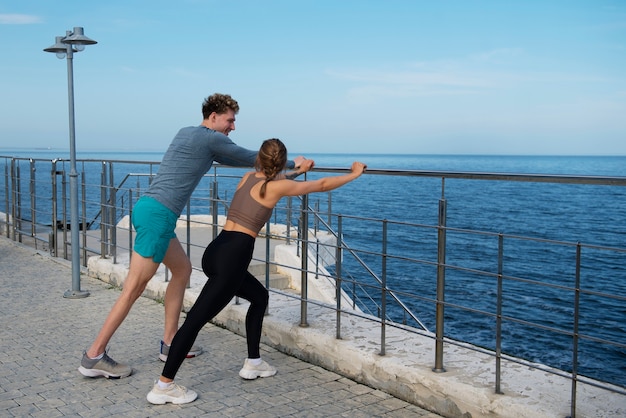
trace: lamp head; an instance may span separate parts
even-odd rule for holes
[[[66,44],[70,44],[75,46],[82,45],[92,45],[98,42],[89,38],[84,35],[84,29],[81,27],[74,27],[73,32],[64,38],[63,38],[62,42]]]
[[[67,51],[68,46],[61,41],[65,38],[62,36],[59,36],[55,37],[55,44],[43,50],[46,52],[56,53],[58,58],[64,58]]]

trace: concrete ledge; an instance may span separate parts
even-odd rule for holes
[[[271,292],[269,313],[264,322],[262,342],[279,350],[385,392],[446,417],[471,417],[552,418],[569,416],[571,388],[569,380],[550,373],[507,361],[502,362],[502,394],[495,394],[495,361],[493,357],[451,344],[445,344],[444,373],[434,373],[434,340],[427,335],[419,335],[388,326],[386,330],[386,356],[380,356],[380,326],[369,319],[342,314],[341,339],[336,339],[336,315],[334,311],[312,304],[307,305],[308,327],[300,327],[300,300]],[[578,383],[577,417],[607,417],[626,416],[626,397]],[[88,275],[118,286],[122,285],[127,273],[128,257],[118,257],[118,264],[113,265],[111,260],[93,256],[88,263]],[[245,315],[249,304],[245,300],[240,304],[230,303],[212,322],[241,335],[245,335]],[[144,295],[159,300],[163,299],[166,287],[164,271],[163,266],[146,287]],[[202,273],[194,271],[185,298],[184,309],[188,310],[193,304],[206,280]]]

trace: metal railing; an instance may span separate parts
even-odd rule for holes
[[[302,278],[300,295],[289,294],[301,303],[300,325],[307,326],[307,304],[316,304],[337,312],[336,338],[341,336],[341,315],[357,315],[380,324],[380,355],[385,355],[387,325],[434,339],[433,372],[446,372],[444,343],[463,346],[493,356],[495,364],[494,391],[501,394],[501,361],[506,360],[545,370],[571,380],[571,417],[575,416],[577,385],[583,383],[626,395],[625,365],[602,363],[607,352],[626,353],[625,315],[626,309],[626,177],[575,176],[367,169],[364,181],[375,183],[389,177],[405,186],[401,191],[423,190],[428,204],[412,207],[403,195],[384,194],[387,207],[379,201],[364,206],[364,199],[377,200],[377,190],[350,200],[345,190],[281,201],[274,211],[273,222],[287,226],[282,236],[266,232],[267,239],[279,239],[298,244]],[[47,248],[53,256],[69,258],[66,161],[0,157],[4,172],[0,197],[5,213],[0,222],[4,235],[21,242],[28,238],[37,247]],[[84,266],[90,254],[114,257],[119,249],[132,249],[132,227],[126,237],[117,237],[118,221],[131,213],[133,204],[149,184],[158,163],[138,161],[109,161],[81,160],[81,258]],[[591,217],[598,227],[588,225],[579,232],[560,222],[561,235],[541,230],[546,225],[533,223],[534,211],[518,226],[515,213],[498,224],[499,201],[533,189],[513,210],[520,212],[538,206],[538,212],[564,211],[564,203],[555,202],[553,196],[590,194],[590,207],[576,208],[582,211],[598,211]],[[193,225],[192,214],[207,214],[216,235],[219,215],[224,215],[243,169],[216,166],[203,179],[189,201],[186,210],[188,255],[192,246],[189,231]],[[338,291],[335,305],[306,297],[309,273],[333,283]],[[470,202],[477,196],[466,194],[467,182],[483,181],[487,186],[478,205]],[[463,211],[472,206],[489,219],[489,228]],[[308,177],[346,172],[335,168],[316,168]],[[408,214],[402,217],[386,208],[405,204]],[[341,292],[349,295],[350,309],[343,307]],[[529,344],[545,345],[545,350],[527,351]],[[334,239],[322,241],[316,238],[321,232]],[[36,175],[41,166],[51,177]],[[276,264],[267,254],[266,265]],[[88,246],[95,241],[101,244],[99,248]],[[328,264],[328,253],[335,262]]]

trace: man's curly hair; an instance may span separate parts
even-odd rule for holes
[[[215,93],[208,97],[203,101],[202,110],[203,118],[206,119],[214,112],[220,114],[227,112],[229,109],[234,111],[235,114],[237,114],[239,110],[239,106],[236,100],[233,99],[230,95]]]

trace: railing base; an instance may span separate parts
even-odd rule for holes
[[[77,299],[89,297],[90,293],[86,291],[74,290],[70,290],[72,289],[65,291],[63,296],[64,298],[73,299]]]

